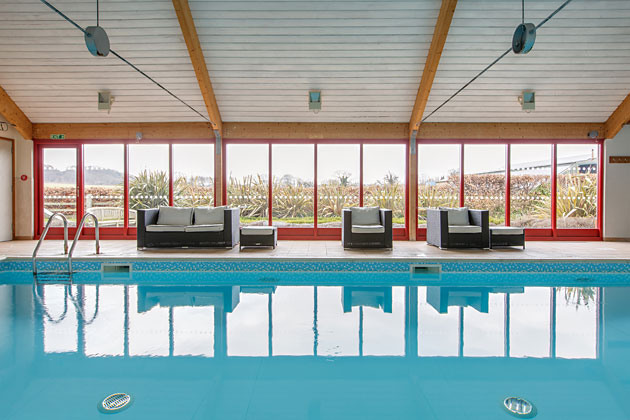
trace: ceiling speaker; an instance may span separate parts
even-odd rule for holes
[[[84,36],[85,42],[88,49],[93,56],[100,57],[105,57],[109,54],[110,50],[110,45],[108,37],[105,31],[102,27],[98,26],[89,26],[85,28],[86,33]]]

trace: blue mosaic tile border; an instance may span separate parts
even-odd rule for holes
[[[630,273],[630,263],[623,261],[594,261],[590,262],[550,261],[477,261],[403,260],[381,261],[358,260],[353,261],[325,260],[157,260],[117,260],[98,259],[100,260],[73,260],[74,272],[99,272],[102,264],[131,264],[133,271],[166,272],[197,271],[232,272],[271,272],[284,271],[307,272],[409,272],[411,264],[424,265],[440,264],[443,272],[465,272],[488,273],[515,272],[538,273],[556,272],[573,273]],[[0,261],[0,272],[13,271],[20,272],[32,272],[32,262],[27,259],[7,259]],[[38,262],[38,271],[65,271],[68,263],[61,261],[42,260]]]

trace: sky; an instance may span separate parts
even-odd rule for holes
[[[405,146],[400,144],[380,145],[365,144],[364,149],[364,183],[370,184],[382,180],[389,170],[403,182],[405,178]],[[335,145],[331,144],[318,145],[318,177],[320,183],[335,178],[338,173],[345,172],[351,174],[351,182],[358,183],[359,173],[359,146],[350,144]],[[272,145],[274,176],[279,177],[288,174],[306,181],[313,182],[314,170],[314,145]],[[268,144],[228,144],[226,162],[228,174],[240,178],[248,174],[268,174]],[[418,148],[419,170],[419,179],[441,177],[459,168],[459,145],[428,145],[420,144]],[[213,176],[214,145],[208,144],[174,145],[173,159],[175,172],[185,176]],[[505,145],[465,145],[465,169],[467,173],[485,172],[505,168]],[[168,145],[131,144],[129,152],[130,174],[134,175],[144,169],[150,169],[168,171]],[[84,150],[84,166],[94,166],[123,171],[123,145],[85,145]],[[550,160],[551,145],[512,145],[512,165],[535,161]],[[44,163],[63,170],[76,164],[76,154],[73,148],[46,148],[44,152]],[[597,145],[558,145],[558,157],[597,155]]]

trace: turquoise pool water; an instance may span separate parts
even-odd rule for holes
[[[128,419],[515,419],[502,407],[505,397],[524,397],[536,405],[538,419],[630,419],[627,398],[630,388],[630,298],[630,274],[626,263],[613,266],[578,264],[559,266],[506,265],[501,271],[487,262],[466,272],[461,265],[411,274],[408,264],[401,269],[356,265],[346,272],[312,269],[274,271],[266,266],[220,271],[177,271],[175,266],[134,265],[131,275],[103,274],[98,267],[79,264],[72,285],[34,282],[23,261],[1,266],[0,276],[0,419],[89,419],[102,417]],[[96,407],[103,398],[118,391],[132,395],[133,405],[118,414],[102,415]]]

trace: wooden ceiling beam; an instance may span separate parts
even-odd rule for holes
[[[5,118],[7,122],[13,125],[24,139],[31,140],[33,137],[33,126],[30,120],[11,98],[4,89],[0,86],[0,114]]]
[[[630,121],[630,93],[622,102],[617,108],[610,116],[604,125],[605,138],[610,139],[614,138],[623,127],[627,123]]]
[[[411,115],[409,126],[409,135],[418,130],[426,107],[437,70],[448,34],[457,3],[457,0],[442,0],[440,11],[437,20],[432,40],[425,64],[413,109]]]
[[[223,130],[224,138],[245,140],[259,139],[310,140],[316,139],[347,140],[397,140],[408,139],[408,123],[302,123],[280,122],[225,122]],[[604,123],[423,123],[417,134],[417,139],[426,140],[449,141],[484,140],[587,140],[589,131],[597,131],[603,135],[604,131]],[[143,141],[158,140],[195,140],[208,139],[212,134],[210,123],[194,122],[165,123],[33,123],[33,138],[42,140],[51,138],[52,134],[63,134],[67,140],[135,140],[136,132],[141,132]]]
[[[198,82],[210,120],[212,127],[215,132],[215,136],[222,136],[222,122],[220,112],[218,107],[204,56],[189,5],[188,0],[172,0],[173,5],[177,15],[180,26]]]

